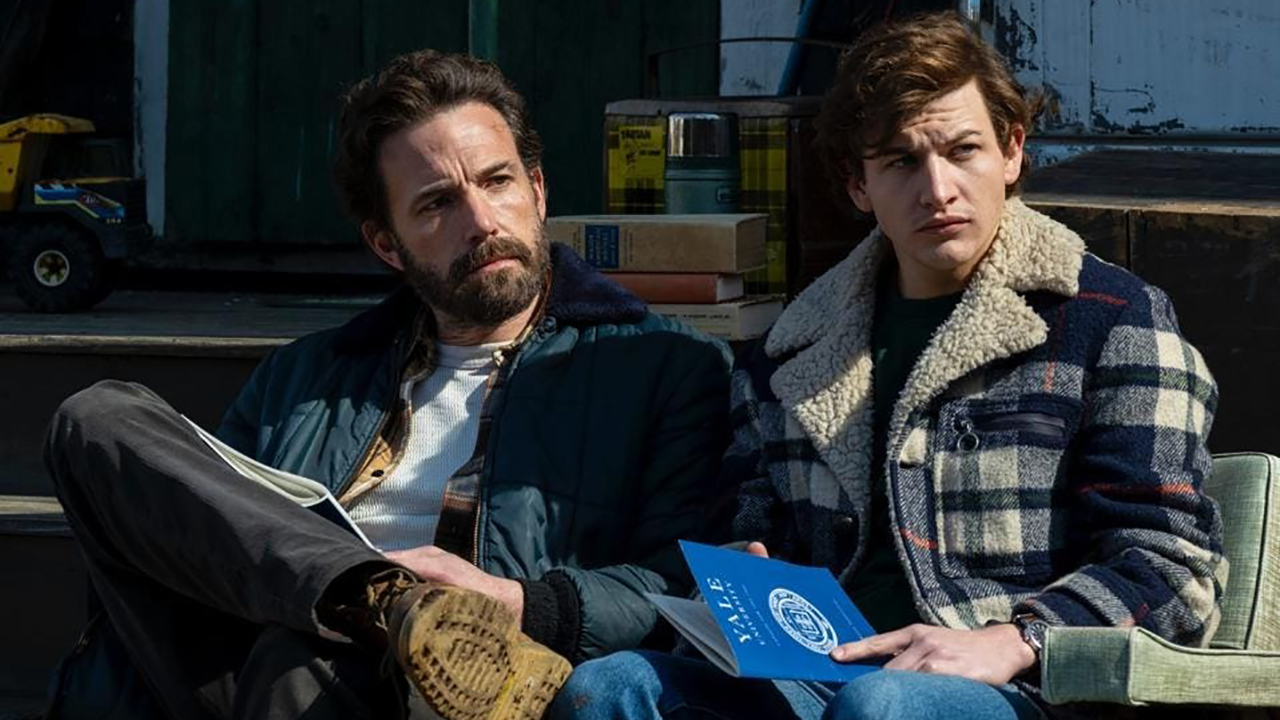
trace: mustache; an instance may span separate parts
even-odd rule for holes
[[[514,259],[527,266],[532,262],[532,252],[526,245],[511,237],[497,237],[476,246],[465,254],[454,260],[448,272],[448,280],[455,284],[463,282],[471,273],[489,263],[502,259]]]

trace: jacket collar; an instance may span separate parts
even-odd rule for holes
[[[550,248],[552,268],[552,280],[544,315],[554,318],[561,325],[586,326],[604,324],[626,324],[638,322],[644,318],[648,309],[644,301],[609,280],[577,256],[572,249],[558,243],[552,243]],[[360,314],[338,329],[335,344],[337,351],[345,353],[361,353],[376,349],[380,352],[401,333],[413,330],[419,322],[428,335],[433,332],[433,324],[420,299],[410,287],[402,285],[376,306]]]
[[[630,324],[639,322],[647,315],[648,307],[644,301],[607,278],[584,261],[570,247],[554,242],[551,246],[553,277],[546,313],[560,324],[583,326],[607,324]]]
[[[791,355],[770,378],[773,390],[844,485],[856,477],[867,477],[871,457],[872,413],[872,368],[871,332],[874,315],[876,277],[890,246],[878,228],[843,261],[815,281],[784,312],[766,338],[765,352],[776,360]],[[1070,297],[1076,294],[1085,245],[1073,231],[1011,198],[1007,203],[994,243],[975,271],[957,307],[932,338],[908,378],[890,421],[890,437],[896,436],[909,412],[925,405],[955,381],[978,368],[1045,342],[1047,326],[1021,296],[1022,292],[1047,291]]]

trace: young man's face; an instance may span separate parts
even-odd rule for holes
[[[488,104],[470,101],[389,136],[380,146],[380,170],[386,190],[390,230],[368,221],[361,228],[369,245],[386,263],[399,270],[436,313],[455,325],[491,328],[529,308],[543,289],[548,265],[548,250],[541,231],[546,209],[542,170],[525,171],[509,127],[503,117]]]
[[[850,179],[847,190],[859,209],[874,213],[879,225],[892,244],[899,266],[899,287],[905,297],[932,297],[960,291],[993,241],[1004,206],[1006,187],[1016,181],[1020,173],[1025,132],[1020,126],[1011,129],[1008,147],[1000,147],[987,107],[975,80],[929,104],[920,114],[908,120],[884,150],[863,160],[864,180]]]

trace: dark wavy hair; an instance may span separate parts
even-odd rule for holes
[[[528,122],[524,101],[495,64],[466,55],[421,50],[396,57],[380,72],[351,86],[343,95],[333,172],[336,189],[348,214],[358,223],[373,221],[386,228],[390,228],[389,211],[385,183],[380,171],[379,154],[382,142],[390,135],[427,120],[439,113],[469,102],[488,104],[504,118],[512,134],[523,165],[528,172],[541,165],[542,142]]]
[[[843,58],[816,120],[816,145],[830,179],[842,189],[851,178],[863,179],[863,159],[886,147],[907,121],[921,112],[929,103],[976,80],[989,112],[1002,151],[1008,149],[1012,128],[1020,125],[1029,135],[1044,105],[1041,95],[1031,95],[1015,80],[1003,58],[953,11],[920,14],[877,26],[862,34]],[[1029,159],[1024,153],[1021,177],[1006,192],[1011,195],[1017,192],[1030,169]]]

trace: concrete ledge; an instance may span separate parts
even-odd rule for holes
[[[142,354],[211,357],[259,357],[274,348],[309,333],[342,325],[360,312],[374,306],[382,296],[360,295],[288,294],[145,291],[117,291],[88,313],[44,314],[29,312],[4,286],[0,291],[0,352]]]
[[[289,337],[146,336],[79,335],[46,334],[42,335],[0,335],[0,352],[44,353],[55,354],[102,354],[186,357],[261,358],[272,350],[291,341]]]
[[[73,537],[62,509],[57,499],[52,497],[32,496],[0,495],[0,535],[15,536],[60,537]]]

